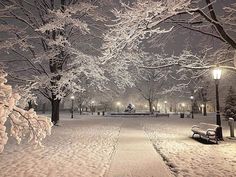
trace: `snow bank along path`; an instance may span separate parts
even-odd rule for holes
[[[0,154],[0,177],[99,177],[104,175],[110,164],[111,157],[118,138],[121,121],[114,119],[83,119],[77,120],[62,120],[62,126],[58,127],[53,127],[52,133],[53,134],[44,141],[45,148],[41,149],[34,149],[24,145],[17,145],[11,140],[2,154]]]

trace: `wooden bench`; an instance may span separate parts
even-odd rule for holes
[[[193,138],[195,134],[197,134],[201,137],[200,138],[206,139],[208,141],[213,140],[218,144],[217,130],[219,127],[218,125],[205,123],[200,123],[197,125],[193,125],[191,131],[192,129],[193,134],[192,136]]]

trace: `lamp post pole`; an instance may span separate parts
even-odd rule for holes
[[[71,99],[72,103],[71,108],[71,119],[75,118],[74,117],[74,100],[75,98],[72,94]]]
[[[201,104],[201,112],[203,116],[204,114],[204,104]]]
[[[219,68],[215,68],[213,72],[215,82],[216,98],[216,124],[219,125],[218,132],[217,130],[217,135],[219,140],[223,140],[223,136],[221,124],[220,110],[219,99],[219,82],[221,75],[221,70]]]
[[[182,112],[185,113],[185,105],[186,107],[185,103],[183,103],[181,104],[182,110]]]
[[[120,107],[121,103],[119,102],[117,102],[117,112],[120,112]]]
[[[219,84],[219,80],[215,80],[216,82],[215,81],[216,85],[215,83],[216,89],[216,124],[220,126],[218,132],[218,138],[221,140],[223,140],[222,130],[221,123],[220,113],[219,98],[219,88],[218,90]]]
[[[166,107],[167,101],[164,101],[165,109],[165,113],[167,113],[167,108]]]
[[[194,107],[193,109],[194,105],[193,106],[194,101],[194,96],[192,96],[190,97],[191,101],[191,108],[192,106],[191,110],[192,120],[194,117],[194,109],[193,111]]]

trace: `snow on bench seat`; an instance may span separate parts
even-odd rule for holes
[[[217,133],[216,133],[219,126],[214,124],[202,123],[197,124],[199,125],[193,125],[191,131],[192,129],[193,134],[192,136],[193,138],[195,134],[198,134],[200,137],[201,138],[207,139],[208,141],[211,140],[215,140],[217,144],[218,142],[218,140]]]

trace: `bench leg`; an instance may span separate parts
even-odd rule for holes
[[[215,139],[216,143],[217,145],[218,143],[218,138]]]

